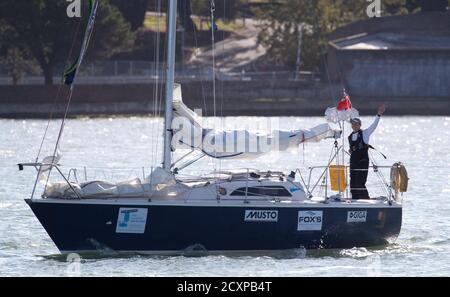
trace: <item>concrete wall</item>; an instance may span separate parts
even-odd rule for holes
[[[344,83],[352,94],[359,97],[365,96],[372,97],[413,97],[432,98],[439,97],[448,99],[450,105],[450,51],[406,50],[374,51],[375,50],[359,51],[354,50],[350,51],[342,50],[337,52],[337,66]]]
[[[284,116],[322,116],[327,107],[335,106],[340,96],[342,90],[340,84],[329,84],[317,82],[307,83],[291,81],[244,81],[240,82],[218,82],[216,96],[216,115],[237,115]],[[75,88],[69,111],[69,116],[84,115],[140,114],[148,115],[154,114],[154,85],[144,84],[124,84],[122,85],[80,85]],[[349,86],[353,104],[363,114],[375,114],[377,105],[386,101],[388,105],[388,114],[393,115],[413,114],[432,115],[450,115],[450,101],[448,97],[435,97],[425,98],[418,96],[387,96],[387,91],[395,92],[395,82],[383,81],[388,87],[379,89],[377,83],[370,83],[362,77],[358,77],[357,68],[349,71],[349,75],[355,82]],[[68,89],[64,85],[57,98],[58,86],[26,86],[0,86],[0,117],[16,118],[21,117],[37,117],[48,118],[53,110],[53,118],[62,116],[67,99]],[[210,83],[193,82],[182,85],[183,97],[186,104],[193,109],[202,109],[203,115],[213,115],[212,87]],[[402,86],[408,79],[404,79],[400,87],[408,91],[408,86]],[[368,69],[364,72],[368,77],[372,71]],[[164,86],[159,86],[159,90],[164,90]],[[446,90],[435,90],[440,93]]]
[[[216,86],[216,113],[227,115],[307,115],[317,108],[309,101],[331,104],[334,96],[330,91],[333,86],[321,84],[312,84],[290,81],[243,81],[241,82],[218,82]],[[150,114],[154,112],[154,100],[155,86],[150,84],[123,84],[121,85],[80,85],[76,87],[71,102],[71,107],[69,111],[70,115],[89,114]],[[69,89],[64,85],[55,102],[58,91],[58,86],[30,86],[0,86],[0,117],[48,117],[50,111],[54,109],[54,116],[62,116]],[[205,82],[191,82],[182,85],[183,97],[186,104],[193,108],[199,108],[203,110],[203,114],[209,115],[213,114],[213,107],[212,84]],[[305,102],[305,109],[297,103]],[[158,90],[163,91],[165,86],[160,85]],[[337,96],[338,92],[335,88],[333,93]],[[308,108],[308,104],[313,106]]]

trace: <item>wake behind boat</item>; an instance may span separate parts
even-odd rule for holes
[[[164,140],[164,158],[162,167],[154,168],[148,176],[120,182],[112,182],[95,180],[80,182],[74,169],[64,174],[59,163],[61,157],[58,139],[53,155],[45,158],[40,162],[19,164],[20,170],[25,166],[35,167],[38,173],[33,194],[26,201],[60,251],[64,253],[112,250],[112,251],[157,254],[184,254],[192,252],[244,254],[258,252],[265,253],[303,248],[309,249],[365,247],[383,245],[395,240],[401,230],[402,214],[401,193],[405,191],[406,172],[400,162],[390,166],[373,165],[367,170],[374,170],[386,194],[369,199],[351,199],[347,183],[348,168],[345,164],[346,155],[343,132],[327,123],[309,129],[277,130],[265,135],[248,131],[221,131],[203,126],[200,118],[183,103],[180,85],[174,83],[176,16],[176,1],[170,0],[169,5],[168,40]],[[183,174],[183,170],[201,158],[226,159],[240,158],[250,160],[274,150],[282,152],[308,142],[326,141],[333,140],[331,156],[323,167],[311,167],[307,183],[300,170],[293,167],[283,172],[250,169],[216,170],[207,175],[189,176]],[[97,1],[92,1],[91,14],[81,55],[68,81],[72,88],[94,24]],[[344,109],[337,108],[327,111],[327,119],[344,125],[344,121],[355,115],[351,107]],[[34,198],[36,186],[41,182],[45,185],[42,198]],[[190,150],[176,161],[171,160],[175,150]],[[59,173],[60,181],[50,181],[51,171]],[[388,180],[382,175],[382,170],[390,170]],[[321,173],[313,180],[313,170]]]

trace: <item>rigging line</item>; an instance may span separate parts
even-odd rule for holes
[[[89,42],[95,22],[95,17],[98,6],[98,2],[94,2],[93,10],[92,15],[89,15],[88,22],[86,26],[84,37],[82,42],[82,46],[80,56],[78,60],[77,65],[72,82],[70,86],[69,91],[67,98],[67,102],[64,113],[61,123],[60,128],[55,146],[52,157],[52,163],[54,163],[55,157],[57,152],[59,148],[59,144],[64,130],[65,123],[72,98],[74,88],[77,76],[81,67],[81,63]],[[52,166],[50,166],[49,171],[46,182],[44,192],[46,190],[51,172],[52,170]]]
[[[325,189],[326,189],[328,182],[328,169],[334,157],[333,157],[334,155],[335,147],[333,146],[330,152],[327,165],[328,168],[325,168],[325,173],[324,171],[320,177],[319,178],[319,182],[323,176],[322,185],[325,183]],[[322,188],[319,188],[319,196],[322,196]],[[315,188],[315,185],[311,191],[311,195],[313,190],[314,191]]]
[[[345,88],[346,84],[345,84],[341,69],[340,61],[337,59],[337,55],[336,53],[335,57],[337,72],[337,73],[341,87],[341,89]]]
[[[342,121],[342,130],[341,134],[342,150],[342,164],[345,165],[345,146],[346,142],[345,137],[345,121]]]
[[[168,38],[167,34],[168,28],[167,24],[167,20],[168,19],[164,18],[166,26],[163,42],[163,47],[162,58],[159,63],[160,63],[160,70],[159,89],[159,93],[157,96],[158,99],[157,104],[157,115],[158,119],[162,119],[164,96],[164,85],[166,82],[166,71],[164,71],[167,66],[167,43]],[[163,158],[162,150],[160,149],[164,140],[164,136],[160,135],[157,139],[156,146],[156,155],[161,154],[160,159]],[[160,19],[165,16],[160,6]],[[164,120],[162,120],[160,124],[162,125],[160,132],[164,130]],[[165,15],[168,16],[168,6],[166,6],[166,11]],[[160,41],[161,43],[161,38]]]
[[[328,86],[331,98],[330,99],[334,104],[334,98],[336,98],[336,95],[332,86],[331,81],[327,60],[326,60],[324,55],[320,53],[321,58],[324,66],[327,77],[328,82]],[[315,13],[314,16],[314,22],[318,32],[319,38],[323,36],[321,28],[318,19],[317,13]],[[326,47],[324,51],[323,45],[322,45],[319,40],[319,49],[324,53],[328,53],[326,49]],[[314,11],[318,12],[319,10],[316,6]],[[342,82],[341,80],[341,88],[343,87]],[[327,42],[327,40],[325,37],[325,41]]]
[[[157,20],[157,31],[155,35],[154,42],[154,48],[155,54],[154,58],[155,78],[155,83],[153,93],[153,115],[151,137],[154,138],[155,136],[155,127],[157,124],[158,102],[159,84],[160,67],[159,63],[160,55],[160,24],[161,4],[161,0],[158,0],[155,4],[155,8]],[[152,166],[156,165],[155,162],[155,155],[157,154],[157,150],[156,141],[152,141],[152,149],[151,164]]]
[[[220,82],[221,88],[221,97],[220,110],[220,114],[222,121],[221,125],[221,129],[224,130],[223,108],[224,94],[224,83],[223,78]],[[222,55],[225,55],[225,32],[226,31],[222,30]],[[225,21],[226,17],[226,0],[223,0],[223,21]],[[219,170],[222,171],[222,161],[220,158],[219,162],[220,162]]]
[[[212,54],[212,76],[213,98],[213,111],[214,121],[216,121],[216,115],[217,117],[216,110],[216,80],[215,59],[215,38],[214,33],[215,35],[216,26],[214,17],[215,9],[215,4],[214,0],[211,0],[210,4],[211,12],[211,32]],[[217,162],[219,162],[219,169],[220,167],[220,160],[215,160],[214,165],[214,169],[215,173],[217,170]],[[218,155],[215,152],[214,156]]]
[[[337,72],[340,83],[342,89],[345,88],[346,84],[345,83],[343,74],[341,68],[341,62],[336,59]]]
[[[221,130],[224,130],[223,108],[224,90],[224,83],[222,79],[220,81],[220,108],[221,126]],[[225,53],[225,41],[224,43],[225,37],[225,32],[226,31],[222,30],[222,41],[221,39],[222,45],[222,55],[226,54]],[[223,0],[223,17],[222,21],[224,22],[226,18],[226,0]],[[222,171],[222,161],[223,160],[219,159],[219,171]],[[220,67],[219,70],[220,72]]]
[[[207,107],[204,83],[204,81],[201,75],[200,74],[200,79],[201,87],[202,93],[201,91],[203,103],[204,115],[202,113],[202,116],[207,116]],[[193,27],[194,37],[194,39],[196,51],[199,49],[197,35],[197,30],[195,24]],[[197,61],[197,72],[200,67],[201,66],[199,61]]]
[[[214,14],[215,10],[215,4],[214,0],[211,0],[211,29],[212,49],[212,72],[213,98],[213,114],[215,118],[216,116],[216,86],[215,61],[215,40],[214,36],[215,26]]]
[[[157,96],[158,101],[157,112],[157,116],[158,120],[161,116],[162,110],[162,104],[163,92],[164,90],[163,85],[166,81],[166,72],[164,71],[160,71],[161,77],[159,81],[159,93]],[[163,48],[163,61],[159,64],[163,64],[162,65],[161,69],[166,69],[167,65],[166,61],[167,51],[167,40],[168,36],[167,31],[167,19],[166,22],[166,32],[164,37]],[[156,137],[156,154],[158,154],[160,145],[160,141],[164,140],[160,137]],[[163,15],[161,7],[160,6],[159,11],[160,15],[159,20]],[[162,123],[163,127],[162,127],[161,131],[164,130],[164,123]],[[168,15],[167,10],[166,12],[166,18]]]
[[[49,127],[50,123],[53,118],[57,101],[61,92],[63,86],[63,82],[61,81],[60,81],[56,95],[53,101],[52,106],[50,112],[49,118],[47,122],[45,130],[42,138],[36,158],[36,162],[38,162],[46,137]],[[68,64],[68,62],[72,54],[76,39],[77,36],[81,25],[81,18],[79,18],[79,20],[75,29],[73,33],[72,34],[72,43],[67,56],[66,60],[66,64]]]
[[[224,83],[223,79],[220,80],[221,90],[221,98],[220,113],[221,118],[223,115],[223,110],[224,92]],[[225,37],[225,30],[222,30],[222,54],[225,55],[225,41],[224,43]],[[226,0],[223,0],[223,22],[225,21],[226,17]],[[223,125],[222,128],[223,130]],[[220,69],[219,70],[220,72]]]
[[[35,161],[36,162],[38,162],[46,137],[49,127],[50,123],[53,118],[53,115],[57,99],[58,99],[61,92],[62,87],[62,83],[60,83],[58,87],[58,89],[55,98],[54,98],[50,113],[49,118],[46,125],[44,132],[38,151]]]
[[[387,194],[389,193],[389,187],[388,183],[386,179],[380,170],[376,170],[375,172],[375,167],[378,167],[378,165],[373,156],[372,152],[369,149],[370,158],[372,165],[374,169],[374,171],[378,177],[380,179],[383,186]]]
[[[62,136],[62,133],[64,129],[65,122],[70,104],[73,92],[73,88],[70,88],[69,91],[67,98],[67,103],[66,105],[64,115],[61,124],[57,139],[53,153],[53,155],[51,163],[53,164],[56,157],[57,152],[59,148],[59,143]],[[44,193],[46,191],[50,176],[52,169],[53,166],[50,166],[44,189]]]

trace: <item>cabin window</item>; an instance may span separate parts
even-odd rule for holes
[[[247,196],[270,196],[279,197],[277,196],[286,197],[290,197],[292,196],[287,189],[282,186],[260,186],[256,187],[248,187],[247,190]],[[230,194],[230,196],[245,196],[246,194],[246,189],[247,188],[243,187],[237,189]]]

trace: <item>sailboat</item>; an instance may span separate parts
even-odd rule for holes
[[[343,163],[344,149],[341,129],[332,129],[328,123],[308,129],[289,131],[278,131],[265,138],[269,149],[263,150],[258,144],[254,150],[235,146],[230,150],[220,150],[230,135],[243,139],[245,144],[251,139],[261,140],[261,135],[246,131],[215,131],[202,127],[201,120],[183,101],[180,85],[174,82],[176,20],[176,0],[169,0],[168,13],[167,63],[163,163],[143,180],[137,179],[120,183],[111,183],[104,181],[93,181],[82,183],[70,180],[59,168],[60,150],[55,148],[55,153],[39,162],[19,164],[20,170],[27,166],[35,167],[38,172],[36,182],[46,181],[46,187],[41,197],[35,198],[33,194],[25,200],[61,253],[107,251],[165,255],[188,254],[194,252],[209,254],[236,254],[269,253],[301,249],[318,249],[364,247],[384,245],[393,241],[400,233],[402,218],[402,204],[398,184],[400,175],[394,173],[385,184],[387,195],[369,199],[353,200],[345,194],[346,167]],[[333,158],[328,160],[317,183],[305,183],[298,170],[290,168],[283,172],[251,169],[214,171],[209,175],[192,178],[184,178],[178,173],[202,157],[218,159],[243,158],[250,160],[276,148],[283,151],[307,142],[327,141],[333,139]],[[199,156],[181,165],[171,159],[175,143],[189,148]],[[63,178],[63,182],[48,182],[50,170],[57,171]],[[334,191],[326,192],[321,196],[316,196],[313,191],[321,186],[327,189],[329,181]],[[95,11],[91,10],[91,20],[95,20]],[[210,146],[204,146],[205,139],[209,139]],[[96,9],[97,1],[91,1]],[[320,181],[325,181],[325,185],[319,185]],[[181,125],[173,125],[178,121]]]

